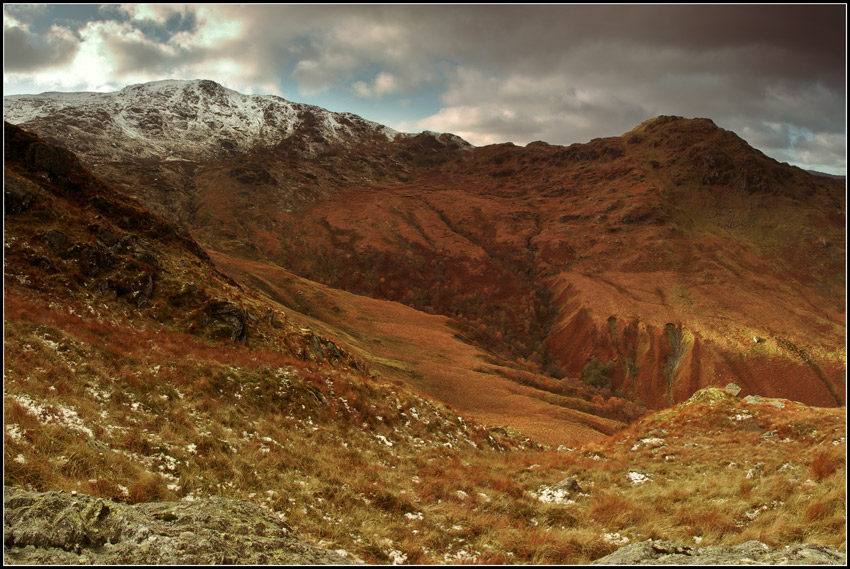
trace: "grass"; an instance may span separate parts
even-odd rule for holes
[[[566,451],[529,444],[516,431],[491,432],[453,410],[349,366],[311,361],[273,349],[274,344],[302,347],[283,330],[252,347],[213,341],[122,312],[120,303],[98,307],[100,316],[87,316],[85,303],[6,288],[4,483],[36,490],[72,490],[128,502],[195,499],[221,495],[261,503],[281,513],[299,537],[332,549],[344,549],[371,563],[422,563],[585,564],[625,544],[651,538],[675,539],[684,543],[731,544],[757,538],[777,547],[804,541],[845,548],[845,409],[815,409],[788,402],[782,410],[768,404],[750,405],[711,390],[675,408],[648,415],[613,436]],[[551,500],[557,483],[574,477],[583,490]],[[639,472],[649,480],[633,484],[629,473]]]

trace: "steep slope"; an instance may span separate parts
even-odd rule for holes
[[[152,109],[148,99],[199,117],[216,117],[205,132],[224,140],[239,117],[228,109],[267,105],[285,135],[271,148],[246,111],[239,129],[248,134],[232,154],[219,153],[213,162],[196,153],[179,162],[155,157],[132,164],[101,151],[113,144],[132,155],[137,139],[91,126],[101,103],[77,103],[37,116],[35,97],[7,101],[5,105],[37,131],[71,139],[86,131],[86,158],[103,176],[185,227],[206,247],[230,257],[270,263],[333,287],[394,301],[452,318],[464,337],[532,372],[576,379],[657,408],[683,400],[700,387],[737,381],[746,392],[787,397],[818,405],[845,403],[845,197],[843,180],[815,176],[771,160],[708,120],[658,117],[621,136],[562,147],[536,142],[522,148],[509,144],[472,149],[451,135],[396,135],[392,141],[374,124],[335,139],[326,127],[343,119],[316,108],[297,118],[272,99],[247,98],[206,82],[169,82],[131,88],[137,108]],[[163,135],[148,124],[141,132],[150,140]],[[298,133],[308,129],[319,133],[312,143]],[[162,131],[184,124],[168,118]]]
[[[396,300],[455,318],[472,339],[513,359],[522,358],[556,376],[584,377],[590,384],[605,385],[656,408],[683,400],[700,387],[738,382],[746,392],[776,395],[821,405],[845,404],[845,284],[844,183],[814,176],[768,159],[710,121],[662,117],[619,137],[563,148],[537,143],[525,148],[501,145],[476,149],[407,185],[352,187],[292,215],[265,250],[267,257],[308,277],[355,292]]]

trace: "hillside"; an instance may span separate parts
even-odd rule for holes
[[[629,424],[604,418],[603,397],[575,378],[558,381],[518,368],[514,362],[465,342],[448,317],[420,313],[397,303],[361,297],[313,283],[267,264],[204,251],[189,235],[100,180],[70,152],[9,124],[5,125],[4,408],[5,559],[21,563],[149,562],[208,561],[213,553],[231,561],[334,562],[359,559],[369,563],[588,563],[642,539],[672,539],[696,546],[735,545],[755,538],[774,548],[808,542],[846,551],[846,419],[844,409],[815,408],[784,399],[738,398],[717,389],[700,390],[684,403]],[[256,557],[231,559],[229,546],[250,540],[259,550]],[[513,412],[483,405],[490,390],[499,401],[511,385]],[[463,412],[439,403],[463,392]],[[443,389],[428,398],[408,388]],[[555,446],[559,434],[574,443]],[[226,540],[228,530],[249,532]]]
[[[450,135],[392,133],[380,125],[271,97],[243,96],[206,81],[169,81],[131,87],[114,94],[41,95],[5,98],[7,113],[45,137],[79,148],[81,160],[109,182],[187,229],[200,244],[236,271],[241,263],[261,263],[340,290],[405,304],[415,309],[447,317],[460,336],[501,362],[547,381],[572,380],[594,387],[605,401],[614,395],[656,410],[684,400],[701,387],[739,383],[747,394],[784,397],[823,407],[846,403],[845,296],[845,183],[773,161],[709,120],[658,117],[621,136],[562,147],[536,142],[522,148],[509,144],[475,148]],[[435,393],[441,388],[419,382],[418,388]],[[233,139],[228,151],[214,145]]]

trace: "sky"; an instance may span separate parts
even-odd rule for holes
[[[275,94],[294,102],[314,104],[336,112],[351,112],[404,132],[435,131],[456,133],[475,145],[508,142],[523,145],[536,140],[565,145],[625,133],[645,120],[661,115],[709,118],[776,160],[828,173],[846,175],[846,8],[845,4],[799,5],[383,5],[61,4],[4,4],[4,95],[54,91],[116,91],[128,85],[163,79],[210,79],[245,94]]]

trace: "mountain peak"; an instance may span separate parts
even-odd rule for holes
[[[705,118],[697,118],[689,119],[681,116],[667,115],[661,115],[654,118],[646,120],[626,133],[626,135],[631,134],[646,133],[646,134],[675,131],[686,131],[704,134],[717,131],[725,131],[714,123],[711,119]]]
[[[55,93],[36,95],[21,95],[3,98],[5,119],[14,124],[25,125],[43,134],[60,136],[62,132],[74,132],[80,140],[90,138],[93,127],[111,141],[127,141],[133,144],[111,144],[95,151],[105,161],[114,161],[117,153],[127,152],[119,159],[160,158],[164,156],[177,160],[223,157],[260,148],[273,149],[288,139],[301,155],[312,156],[338,144],[348,146],[375,139],[393,140],[399,132],[349,113],[335,113],[319,107],[289,102],[281,97],[268,95],[244,95],[207,79],[183,80],[169,79],[130,86],[113,93]]]

